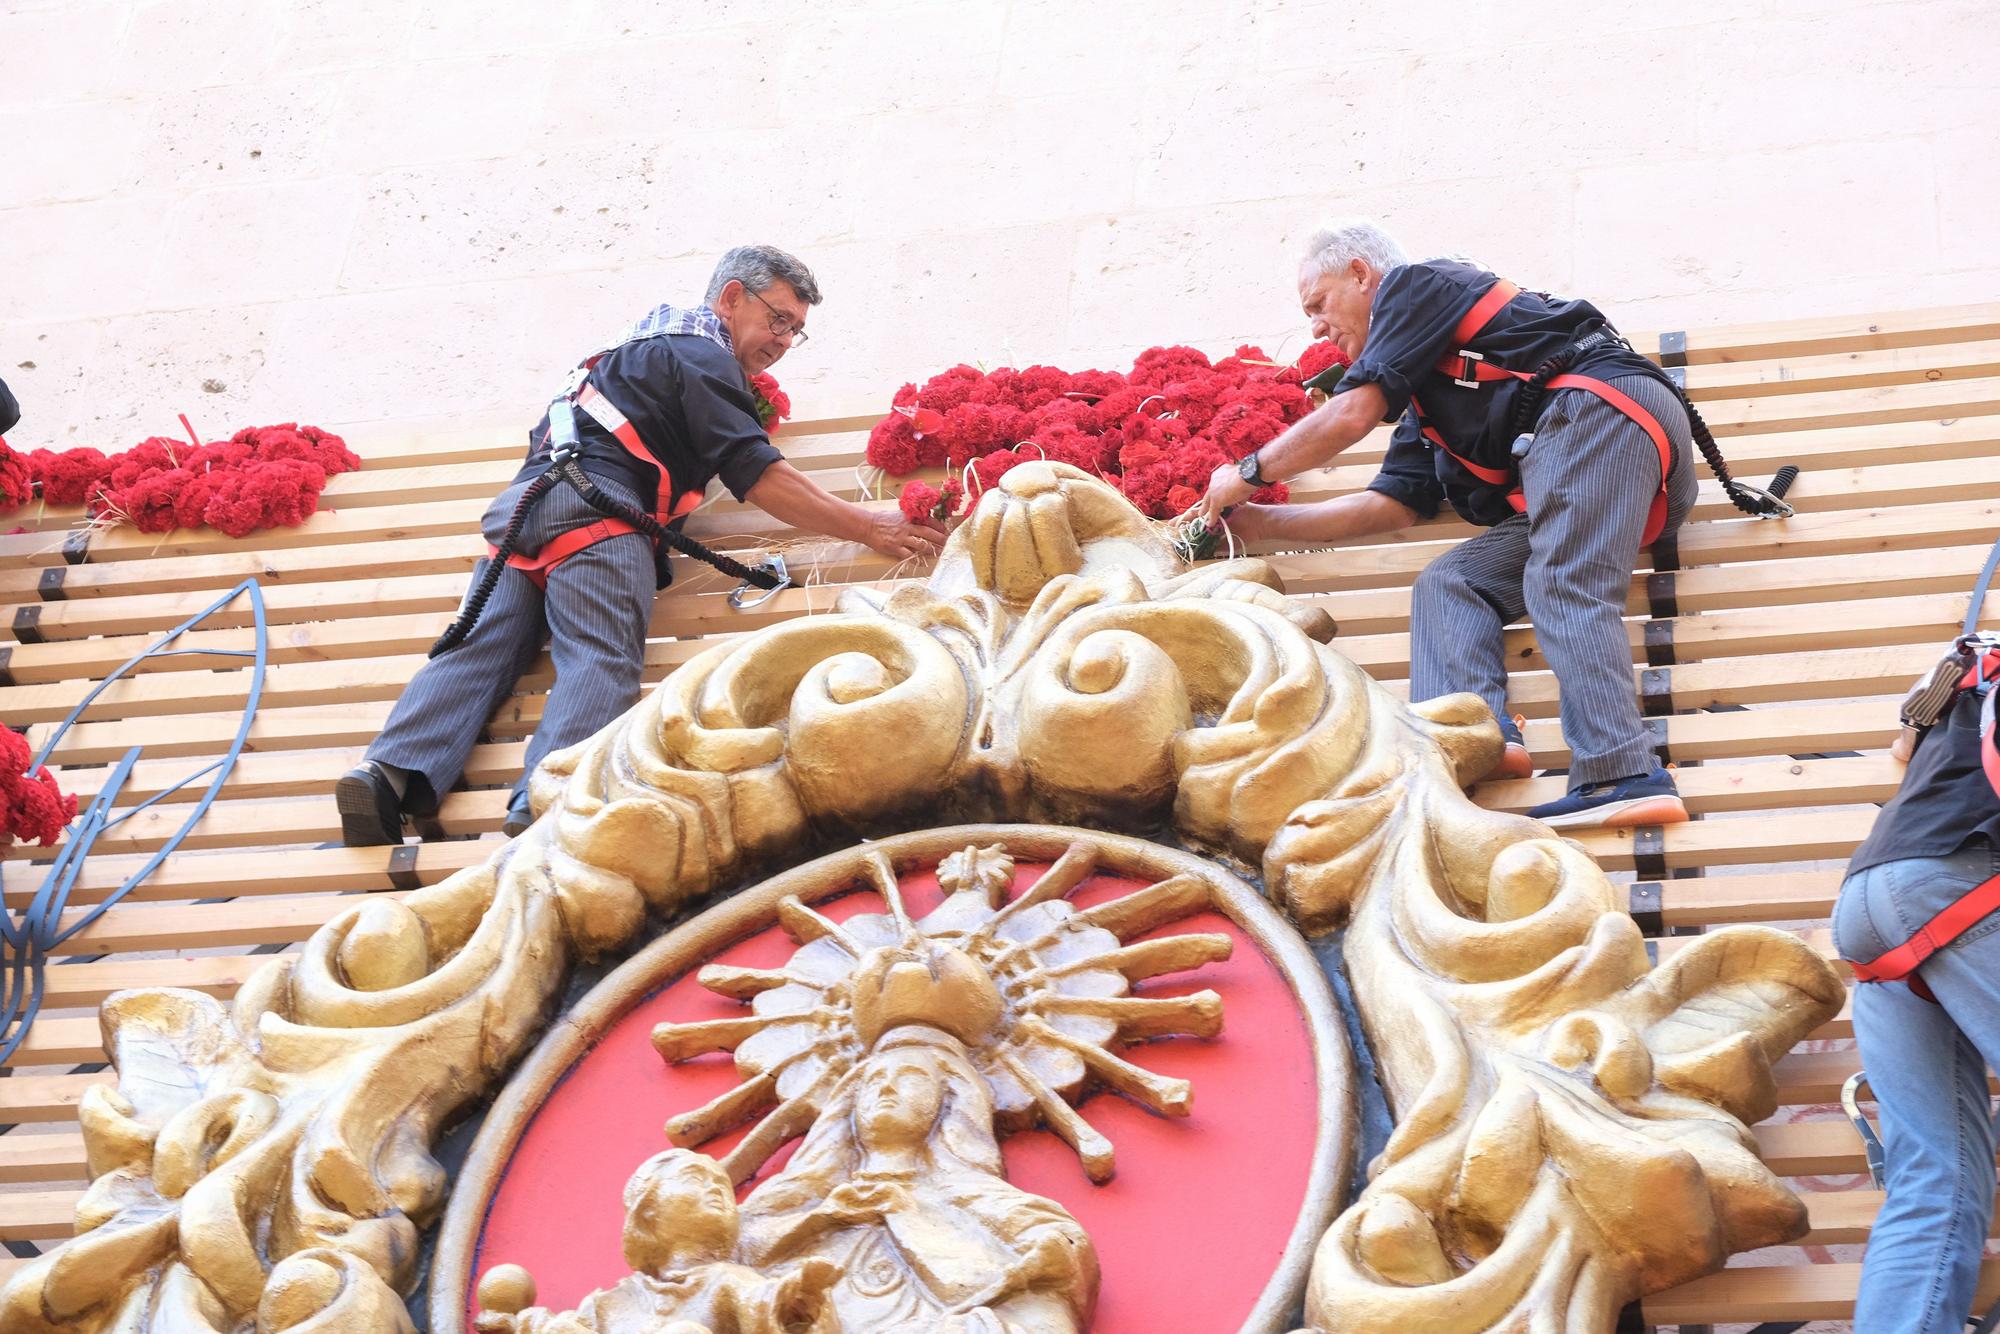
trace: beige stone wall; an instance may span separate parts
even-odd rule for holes
[[[764,0],[0,0],[0,371],[28,409],[14,442],[125,445],[189,412],[206,431],[293,417],[330,423],[490,416],[526,425],[567,366],[594,341],[659,299],[694,299],[719,248],[749,238],[790,246],[817,268],[828,294],[807,348],[778,368],[804,412],[848,409],[957,359],[1113,365],[1153,341],[1301,346],[1290,280],[1292,248],[1322,215],[1374,212],[1421,252],[1467,252],[1523,282],[1592,296],[1632,330],[1972,302],[2000,295],[1995,9],[1990,1],[1442,4],[1373,0],[1231,6],[1184,0],[958,0],[894,5]]]

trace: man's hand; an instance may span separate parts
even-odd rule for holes
[[[1238,541],[1258,540],[1278,534],[1278,527],[1271,512],[1282,507],[1259,504],[1245,503],[1237,506],[1230,512],[1225,522],[1227,527]]]
[[[868,547],[880,554],[893,559],[901,560],[936,552],[946,538],[945,529],[933,519],[910,520],[897,511],[873,511],[868,514],[868,528],[859,539]]]
[[[1212,473],[1205,497],[1187,514],[1200,517],[1212,530],[1220,524],[1222,512],[1246,500],[1259,489],[1241,476],[1236,463],[1220,464]]]
[[[771,463],[743,498],[789,526],[841,540],[857,541],[892,559],[901,560],[935,551],[945,538],[944,530],[932,520],[908,521],[896,508],[878,512],[831,494],[788,462],[781,460]]]

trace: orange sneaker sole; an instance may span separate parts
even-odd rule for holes
[[[1679,796],[1656,796],[1594,808],[1543,820],[1549,827],[1563,829],[1604,828],[1623,828],[1686,822],[1691,817]]]
[[[1521,780],[1532,776],[1533,770],[1532,758],[1525,746],[1511,742],[1506,744],[1502,757],[1494,769],[1487,777],[1491,780]]]

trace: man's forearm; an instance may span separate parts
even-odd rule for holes
[[[1354,390],[1337,395],[1258,450],[1261,475],[1273,481],[1285,481],[1325,464],[1373,430],[1387,403],[1376,386],[1367,383]]]
[[[1405,504],[1377,491],[1363,491],[1311,504],[1264,505],[1247,506],[1236,512],[1250,521],[1232,520],[1232,524],[1247,530],[1244,535],[1262,541],[1334,542],[1398,530],[1416,522],[1419,516]]]
[[[746,501],[791,527],[851,542],[863,542],[870,526],[868,512],[858,505],[832,495],[785,460],[772,462],[744,496]]]

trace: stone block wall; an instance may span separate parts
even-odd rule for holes
[[[740,0],[0,0],[0,369],[27,409],[15,443],[126,445],[188,412],[206,432],[290,417],[329,423],[487,418],[527,423],[577,356],[658,299],[696,300],[718,250],[751,238],[791,247],[818,270],[829,298],[812,320],[813,342],[778,368],[803,412],[854,410],[896,383],[958,361],[1116,365],[1154,341],[1295,351],[1304,340],[1291,282],[1295,246],[1322,217],[1370,212],[1397,229],[1416,253],[1467,253],[1527,284],[1592,296],[1630,330],[1967,303],[2000,294],[2000,168],[1992,151],[2000,49],[1989,0],[1757,0],[1707,7],[1568,0],[1514,6],[1373,0],[1224,5],[1188,0],[927,0],[904,4]]]

